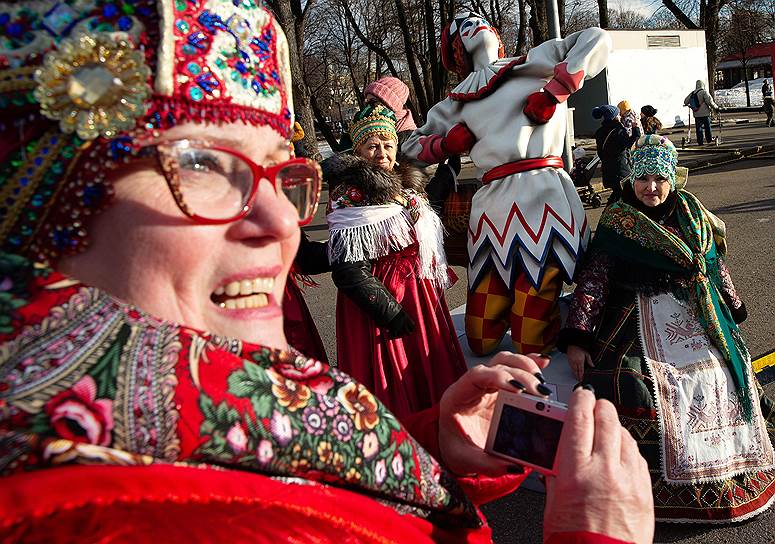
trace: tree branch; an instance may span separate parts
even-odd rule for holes
[[[700,26],[696,24],[677,6],[673,0],[662,0],[663,5],[688,29],[699,30]]]

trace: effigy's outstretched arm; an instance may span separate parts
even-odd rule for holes
[[[415,130],[402,146],[401,150],[404,155],[428,164],[433,164],[442,162],[450,155],[469,151],[475,142],[475,138],[468,128],[462,123],[462,104],[447,98],[432,107],[428,113],[426,123]]]
[[[544,91],[549,93],[560,103],[566,101],[570,95],[581,88],[585,79],[593,78],[606,67],[612,45],[610,37],[606,31],[599,28],[593,27],[572,34],[561,40],[551,40],[543,43],[533,49],[528,53],[527,60],[528,65],[532,62],[544,63],[553,67],[554,76],[544,88]]]

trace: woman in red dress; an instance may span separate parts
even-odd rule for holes
[[[330,231],[329,253],[333,264],[333,279],[339,290],[337,305],[337,349],[340,368],[365,384],[401,419],[438,402],[446,388],[467,370],[443,293],[451,280],[443,249],[443,233],[440,221],[429,205],[424,192],[425,178],[419,170],[396,164],[397,139],[394,113],[380,105],[368,105],[353,122],[354,157],[344,158],[329,200],[328,220]]]

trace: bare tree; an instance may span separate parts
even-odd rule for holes
[[[763,40],[767,26],[767,22],[760,11],[752,7],[750,2],[737,0],[731,3],[728,16],[724,22],[724,34],[723,51],[728,54],[733,54],[741,59],[743,76],[745,83],[747,107],[751,107],[750,91],[748,87],[749,75],[748,71],[749,49]]]
[[[715,72],[715,68],[718,60],[720,32],[720,15],[728,0],[662,0],[663,5],[674,15],[679,22],[689,29],[705,29],[708,74],[712,76]],[[709,77],[709,91],[713,91],[715,82],[713,77]],[[692,18],[696,18],[697,22]]]
[[[649,25],[646,17],[640,13],[632,10],[624,9],[620,7],[611,11],[610,24],[610,28],[615,29],[640,29],[647,28]]]
[[[304,145],[313,157],[319,156],[313,121],[313,117],[309,91],[305,82],[302,59],[304,49],[305,27],[310,10],[315,5],[315,0],[307,0],[302,7],[302,0],[267,0],[266,4],[274,13],[288,40],[294,111],[300,119],[305,133]]]
[[[597,0],[599,16],[599,22],[601,28],[607,28],[610,26],[608,8],[608,4],[607,0]]]

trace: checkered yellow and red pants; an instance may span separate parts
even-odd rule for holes
[[[478,355],[488,354],[497,348],[507,330],[511,328],[514,347],[517,353],[548,353],[553,348],[560,326],[560,318],[558,300],[562,286],[562,276],[560,270],[554,263],[547,264],[541,283],[537,289],[533,287],[527,275],[522,270],[515,280],[513,288],[508,287],[494,269],[487,272],[474,289],[468,293],[465,320],[467,339],[471,350]]]

